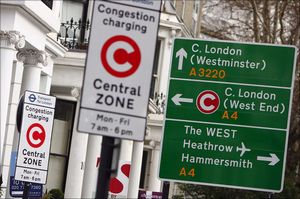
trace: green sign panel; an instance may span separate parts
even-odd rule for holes
[[[184,38],[176,38],[174,42],[167,104],[166,108],[159,177],[164,180],[183,182],[225,187],[275,192],[280,192],[283,188],[284,175],[288,136],[289,122],[291,107],[293,81],[296,59],[296,48],[291,46],[262,44],[239,43],[220,41],[193,40]]]

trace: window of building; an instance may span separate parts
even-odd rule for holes
[[[73,124],[75,112],[76,104],[77,103],[58,99],[57,98],[56,103],[54,120],[53,129],[51,143],[48,177],[46,188],[49,191],[54,188],[64,191],[65,187],[66,179],[70,149],[70,145],[72,134]]]
[[[89,2],[88,0],[70,0],[66,1],[63,1],[62,9],[61,14],[62,12],[61,19],[61,27],[60,32],[58,36],[58,40],[66,47],[70,49],[87,49],[88,38],[90,26],[90,21],[87,17],[88,8]]]
[[[148,188],[146,187],[146,183],[148,175],[147,176],[148,172],[149,160],[150,156],[149,158],[150,151],[146,150],[144,150],[143,153],[142,163],[140,179],[140,183],[139,188],[144,189]]]
[[[78,21],[78,20],[83,18],[84,11],[86,3],[87,4],[88,4],[88,0],[64,0],[62,6],[62,10],[61,21],[63,22],[70,21],[71,17],[72,19],[73,17],[74,21]]]
[[[155,98],[155,94],[158,88],[158,77],[159,77],[158,73],[159,63],[159,59],[161,50],[161,40],[157,40],[155,52],[154,58],[153,69],[153,73],[151,82],[150,93],[150,98],[153,99]]]
[[[45,5],[51,9],[52,9],[53,5],[53,0],[41,0]]]

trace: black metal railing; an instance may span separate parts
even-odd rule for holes
[[[61,26],[60,31],[57,36],[57,42],[58,40],[61,44],[69,49],[74,50],[78,49],[79,50],[86,50],[88,45],[88,37],[85,35],[88,35],[88,31],[90,30],[90,21],[88,20],[84,23],[80,18],[78,21],[74,21],[73,16],[70,20],[63,23],[61,23]]]
[[[41,0],[45,5],[51,9],[52,9],[53,5],[53,0]]]

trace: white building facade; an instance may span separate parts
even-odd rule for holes
[[[0,118],[1,124],[1,148],[0,168],[3,181],[1,188],[3,198],[10,198],[9,191],[9,178],[11,167],[10,162],[12,152],[17,151],[19,133],[16,126],[16,119],[19,100],[25,90],[29,90],[52,95],[57,97],[53,129],[47,184],[43,186],[44,191],[54,189],[63,190],[65,198],[95,198],[100,157],[102,137],[78,132],[76,128],[78,115],[79,103],[89,35],[91,15],[94,1],[82,0],[64,1],[40,0],[1,0],[1,30],[0,34],[1,66],[1,91],[0,105],[1,114]],[[138,143],[126,140],[117,140],[116,155],[113,168],[117,168],[116,160],[128,161],[137,173],[129,182],[129,187],[133,186],[137,189],[129,189],[128,197],[136,197],[138,189],[149,191],[162,192],[163,184],[158,178],[158,169],[165,97],[170,66],[172,43],[175,36],[194,36],[174,11],[174,1],[163,1],[162,5],[152,80],[145,141]],[[193,15],[194,20],[200,19]],[[200,6],[198,0],[196,6]]]

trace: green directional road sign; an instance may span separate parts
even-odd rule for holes
[[[216,186],[274,192],[280,192],[283,188],[284,175],[292,97],[293,93],[293,81],[296,59],[296,48],[291,46],[243,43],[220,41],[195,40],[183,38],[176,38],[174,42],[171,69],[169,79],[169,87],[167,105],[165,117],[159,177],[164,180],[193,183]]]

